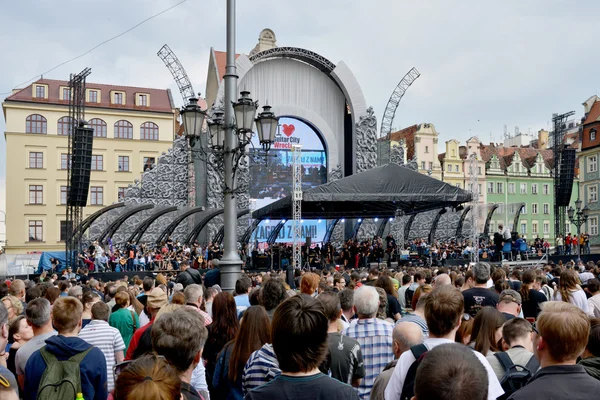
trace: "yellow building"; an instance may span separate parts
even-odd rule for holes
[[[465,189],[465,179],[463,169],[464,160],[461,156],[459,143],[456,139],[452,139],[446,142],[446,153],[440,154],[439,158],[442,168],[442,180],[447,183],[460,188]]]
[[[70,126],[68,114],[69,87],[66,81],[41,79],[23,89],[16,90],[2,104],[6,127],[6,253],[17,254],[36,251],[63,250],[66,222],[68,130]],[[129,184],[140,178],[145,166],[153,165],[160,155],[171,147],[177,126],[177,112],[169,90],[117,86],[88,83],[86,90],[85,118],[94,132],[90,186],[88,206],[84,208],[84,218],[103,207],[118,201]]]

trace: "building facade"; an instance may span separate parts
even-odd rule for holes
[[[581,182],[580,187],[580,194],[583,205],[588,207],[590,210],[589,218],[583,229],[590,235],[590,244],[595,245],[600,245],[600,237],[598,234],[598,225],[600,217],[600,205],[598,201],[598,192],[600,184],[600,173],[598,170],[598,163],[600,156],[600,136],[598,132],[600,129],[600,99],[594,95],[583,103],[585,116],[583,121],[581,147],[578,156],[580,171]]]
[[[399,131],[393,132],[381,140],[390,142],[390,147],[402,143],[405,150],[405,160],[409,162],[412,161],[416,162],[418,172],[431,176],[437,179],[442,179],[442,171],[440,161],[438,157],[438,138],[439,134],[432,123],[424,123],[410,126]]]
[[[479,195],[479,204],[486,204],[487,198],[485,187],[486,178],[485,171],[485,163],[481,156],[481,143],[477,137],[472,137],[466,141],[467,146],[461,146],[456,139],[452,139],[446,142],[446,152],[439,154],[438,158],[440,162],[442,178],[443,181],[457,187],[465,189],[473,192],[475,190],[471,186],[472,178],[476,178],[477,184],[476,188]],[[473,153],[476,160],[475,164],[477,169],[473,171],[470,158]],[[472,176],[474,172],[476,176]]]
[[[37,251],[63,250],[66,231],[67,170],[69,160],[68,153],[68,135],[71,125],[68,115],[69,90],[67,81],[41,79],[23,89],[15,90],[2,104],[6,127],[6,229],[7,235],[6,252],[16,254]],[[117,86],[87,83],[85,117],[94,134],[88,207],[84,208],[84,217],[119,200],[129,185],[139,178],[144,170],[152,167],[160,155],[171,147],[177,127],[177,112],[169,90]]]

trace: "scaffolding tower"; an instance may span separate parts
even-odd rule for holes
[[[301,217],[302,187],[302,165],[301,163],[302,145],[293,145],[292,149],[293,165],[292,163],[293,172],[292,195],[293,202],[292,206],[293,226],[293,268],[302,268],[301,257],[302,224]]]
[[[564,192],[568,189],[560,182],[564,182],[568,175],[572,178],[574,169],[574,161],[572,166],[565,164],[564,151],[564,136],[566,128],[566,123],[569,117],[575,114],[574,110],[563,114],[553,114],[553,146],[554,168],[553,174],[554,192],[554,218],[555,226],[554,237],[558,237],[559,234],[565,237],[566,221],[566,211],[572,188],[572,180],[569,190],[568,196],[564,196]],[[567,170],[572,170],[569,175]],[[563,201],[558,201],[560,197]]]
[[[479,259],[479,235],[477,223],[479,198],[478,169],[478,159],[476,153],[472,153],[469,158],[469,167],[470,187],[472,196],[471,203],[471,224],[472,228],[471,235],[471,245],[472,249],[471,256],[471,260],[473,263],[477,263]]]

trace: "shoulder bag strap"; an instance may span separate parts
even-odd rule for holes
[[[532,355],[530,359],[527,363],[525,367],[531,374],[532,376],[535,375],[539,368],[540,367],[539,362],[535,356],[536,355]]]
[[[40,348],[40,353],[45,362],[47,366],[52,362],[57,361],[57,360],[56,356],[49,352],[46,348],[46,346]]]
[[[134,335],[135,334],[137,327],[136,323],[135,316],[134,312],[131,309],[130,311],[132,317],[133,331]]]
[[[418,345],[412,346],[410,350],[415,358],[416,362],[417,361],[428,351],[428,349],[424,344],[420,344]]]
[[[80,364],[88,353],[92,350],[93,346],[90,346],[88,349],[72,356],[67,360],[69,361],[78,362],[76,363]]]
[[[514,366],[514,364],[510,358],[506,353],[507,352],[497,352],[493,354],[498,360],[502,366],[505,372],[509,370],[510,368]]]

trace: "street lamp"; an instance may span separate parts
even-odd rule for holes
[[[589,209],[586,205],[582,210],[582,201],[578,198],[575,202],[576,210],[571,206],[567,209],[567,214],[570,221],[573,224],[577,227],[577,237],[578,261],[581,259],[580,230],[582,225],[587,222],[589,215]]]

